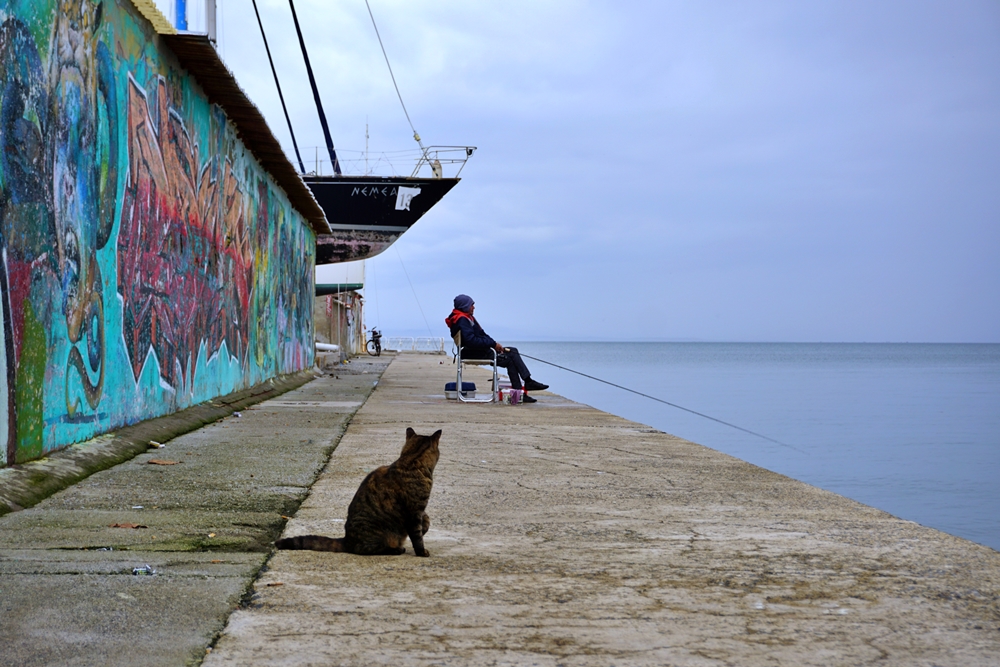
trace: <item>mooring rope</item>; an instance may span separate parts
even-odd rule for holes
[[[370,16],[382,51],[389,70],[392,81],[405,115],[413,133],[414,139],[416,140],[422,151],[424,150],[421,139],[414,126],[410,118],[397,84],[383,43],[368,0],[364,0]]]
[[[414,287],[403,262],[401,255],[398,251],[398,246],[392,245],[400,262],[402,268],[410,286],[416,302],[424,320],[430,337],[433,337],[433,332],[425,315]]]
[[[612,382],[541,359],[521,352],[520,356],[552,366],[638,395],[727,426],[794,450],[802,454],[807,454],[803,450],[765,435],[756,432],[711,416],[647,394],[623,386]]]

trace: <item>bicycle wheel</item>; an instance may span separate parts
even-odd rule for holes
[[[379,343],[373,340],[369,340],[367,344],[367,351],[369,355],[374,356],[380,356],[381,351],[381,347]]]

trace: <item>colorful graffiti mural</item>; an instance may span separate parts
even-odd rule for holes
[[[174,388],[189,386],[199,346],[203,339],[210,351],[225,348],[235,359],[243,359],[248,337],[248,315],[253,266],[244,207],[244,194],[223,151],[201,163],[198,146],[188,133],[180,116],[170,106],[165,80],[158,79],[159,124],[152,122],[145,92],[130,77],[128,115],[129,177],[126,185],[119,237],[119,290],[124,299],[124,337],[135,378],[139,378],[148,350],[155,352],[163,379]]]
[[[219,107],[210,104],[195,83],[157,43],[151,28],[127,0],[9,0],[0,4],[0,394],[0,465],[23,461],[120,426],[167,413],[312,364],[312,273],[316,237],[255,160]]]

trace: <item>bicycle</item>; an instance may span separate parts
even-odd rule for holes
[[[378,330],[373,327],[371,330],[371,339],[367,341],[367,345],[366,348],[369,355],[374,356],[380,356],[382,351],[381,340],[382,335]]]

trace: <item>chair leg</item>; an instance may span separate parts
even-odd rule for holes
[[[493,364],[493,387],[489,398],[464,398],[462,390],[462,361],[460,355],[455,359],[458,367],[457,371],[456,388],[457,397],[460,402],[469,403],[490,403],[497,402],[498,388],[498,372],[496,363]]]

